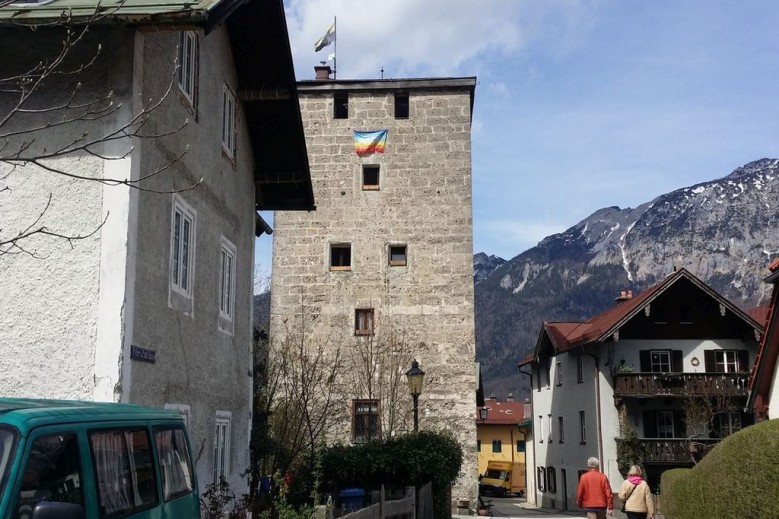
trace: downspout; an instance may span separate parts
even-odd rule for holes
[[[601,465],[601,470],[603,471],[605,465],[605,461],[603,458],[603,444],[602,437],[601,414],[600,387],[599,380],[599,358],[595,355],[584,351],[582,346],[581,353],[587,355],[594,359],[594,376],[596,395],[596,412],[598,444],[598,455]]]
[[[535,446],[536,444],[535,438],[532,444],[534,466],[532,467],[533,471],[530,477],[532,477],[534,482],[533,489],[534,498],[532,503],[536,504],[538,494],[537,489],[535,484],[537,459]],[[533,392],[533,381],[532,372],[530,373],[522,371],[520,366],[518,370],[520,374],[528,376],[530,381],[530,388],[531,400],[530,398],[531,408],[530,419],[533,420],[534,413],[532,396]],[[525,497],[527,501],[529,495],[528,492],[530,485],[527,484],[529,478],[527,472],[527,454],[525,453],[525,470],[526,488]],[[525,439],[526,441],[526,434],[523,432]],[[523,412],[523,418],[525,418]]]

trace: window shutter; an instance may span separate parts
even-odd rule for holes
[[[650,354],[650,350],[640,350],[639,354],[640,356],[640,371],[645,373],[651,371]]]
[[[737,350],[737,359],[738,363],[737,370],[740,372],[747,372],[751,371],[751,367],[749,364],[749,355],[747,350]]]
[[[671,367],[672,372],[677,373],[683,372],[682,351],[678,350],[674,350],[670,353],[672,353],[672,369]]]
[[[645,411],[641,414],[643,415],[644,437],[649,438],[657,438],[657,432],[656,413],[653,411]]]
[[[711,373],[716,371],[716,365],[715,354],[714,350],[704,350],[704,361],[705,371]]]

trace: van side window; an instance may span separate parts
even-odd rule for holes
[[[155,429],[154,434],[160,465],[164,501],[167,501],[193,491],[193,482],[191,460],[189,450],[183,429],[175,428],[173,429]]]
[[[83,504],[82,487],[82,474],[76,433],[67,432],[38,437],[33,443],[24,469],[21,487],[14,517],[31,517],[33,509],[38,502],[52,501]]]
[[[152,506],[157,503],[155,470],[153,464],[149,438],[146,430],[122,430],[94,431],[90,432],[90,442],[96,470],[100,509],[100,517],[109,517]]]

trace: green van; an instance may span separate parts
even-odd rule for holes
[[[182,416],[175,411],[125,404],[0,398],[0,519],[194,519],[200,517],[198,489],[191,456],[191,448]]]

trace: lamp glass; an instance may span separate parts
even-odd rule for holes
[[[406,372],[407,379],[409,391],[412,395],[417,395],[421,394],[423,385],[424,373],[420,368],[416,360],[415,359],[412,363],[411,369]]]

